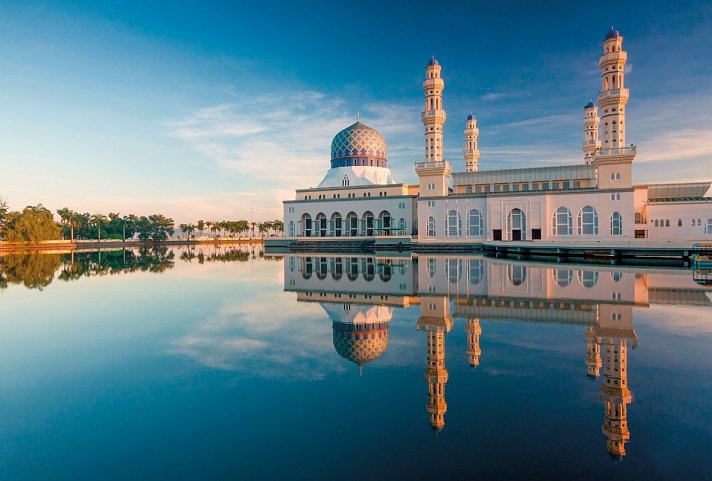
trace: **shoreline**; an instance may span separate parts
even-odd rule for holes
[[[102,249],[140,248],[144,247],[214,245],[264,245],[264,238],[243,238],[239,239],[229,238],[209,239],[171,239],[163,241],[119,240],[113,240],[99,241],[95,240],[65,241],[45,241],[38,243],[18,243],[0,242],[0,254],[59,251],[65,252]]]

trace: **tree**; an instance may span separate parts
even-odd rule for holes
[[[200,236],[202,236],[206,227],[205,221],[201,219],[202,220],[198,220],[197,223],[196,227],[200,234]]]
[[[123,217],[122,229],[123,231],[122,239],[125,241],[127,237],[129,238],[133,238],[136,232],[136,225],[139,219],[135,214],[130,214]]]
[[[264,234],[268,231],[269,227],[269,223],[267,222],[262,222],[258,224],[258,230],[262,237],[264,237]]]
[[[102,214],[97,213],[90,216],[90,220],[92,225],[96,227],[97,231],[97,236],[99,243],[101,240],[101,226],[108,221],[107,217]]]
[[[28,206],[21,212],[11,212],[7,214],[5,223],[6,235],[7,240],[11,242],[39,242],[47,240],[54,240],[58,239],[61,231],[60,227],[55,223],[52,213],[41,204],[35,206]]]
[[[9,212],[9,208],[7,202],[4,198],[0,197],[0,240],[4,239],[3,238],[5,221]]]

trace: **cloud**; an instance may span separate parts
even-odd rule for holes
[[[198,325],[193,331],[182,337],[169,342],[168,353],[189,358],[207,367],[268,378],[283,378],[295,380],[319,380],[331,372],[343,372],[345,366],[333,349],[331,323],[320,305],[315,303],[296,303],[292,294],[271,293],[253,298],[250,302],[224,306],[218,312]]]
[[[638,162],[652,162],[682,160],[691,158],[696,159],[707,159],[707,163],[712,162],[712,129],[683,129],[666,133],[654,138],[642,139],[644,140],[640,143],[648,148],[642,148],[636,160]]]
[[[178,119],[169,120],[165,124],[170,134],[188,143],[194,150],[226,170],[239,173],[247,179],[279,188],[299,188],[317,185],[328,167],[330,141],[336,133],[354,121],[355,112],[350,112],[345,100],[337,96],[329,96],[320,92],[307,90],[265,94],[197,109]],[[366,103],[361,110],[361,118],[386,136],[389,148],[399,150],[397,136],[416,132],[419,128],[418,108],[394,103]]]

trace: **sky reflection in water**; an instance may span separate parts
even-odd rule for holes
[[[694,282],[691,271],[536,264],[468,257],[429,256],[411,257],[290,256],[283,259],[264,258],[258,249],[209,248],[103,252],[0,257],[0,479],[425,479],[485,476],[489,479],[599,479],[709,479],[712,418],[708,401],[712,392],[712,288]]]

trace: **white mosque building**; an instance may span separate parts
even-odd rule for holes
[[[414,163],[420,184],[411,185],[395,182],[387,164],[386,143],[382,135],[359,121],[339,132],[332,141],[330,168],[318,187],[297,190],[295,199],[284,202],[285,235],[290,239],[305,240],[401,236],[419,243],[555,240],[623,240],[637,238],[661,240],[712,240],[712,181],[691,183],[635,185],[632,180],[632,165],[636,156],[636,146],[626,142],[626,105],[630,94],[624,83],[627,54],[622,48],[623,36],[612,28],[603,39],[603,52],[599,61],[602,83],[597,105],[590,101],[584,108],[583,161],[569,165],[480,171],[477,120],[471,115],[466,118],[464,133],[464,170],[454,171],[451,163],[443,157],[443,128],[446,118],[442,97],[444,86],[440,65],[434,57],[427,63],[423,85],[425,106],[422,116],[425,132],[424,160]]]

